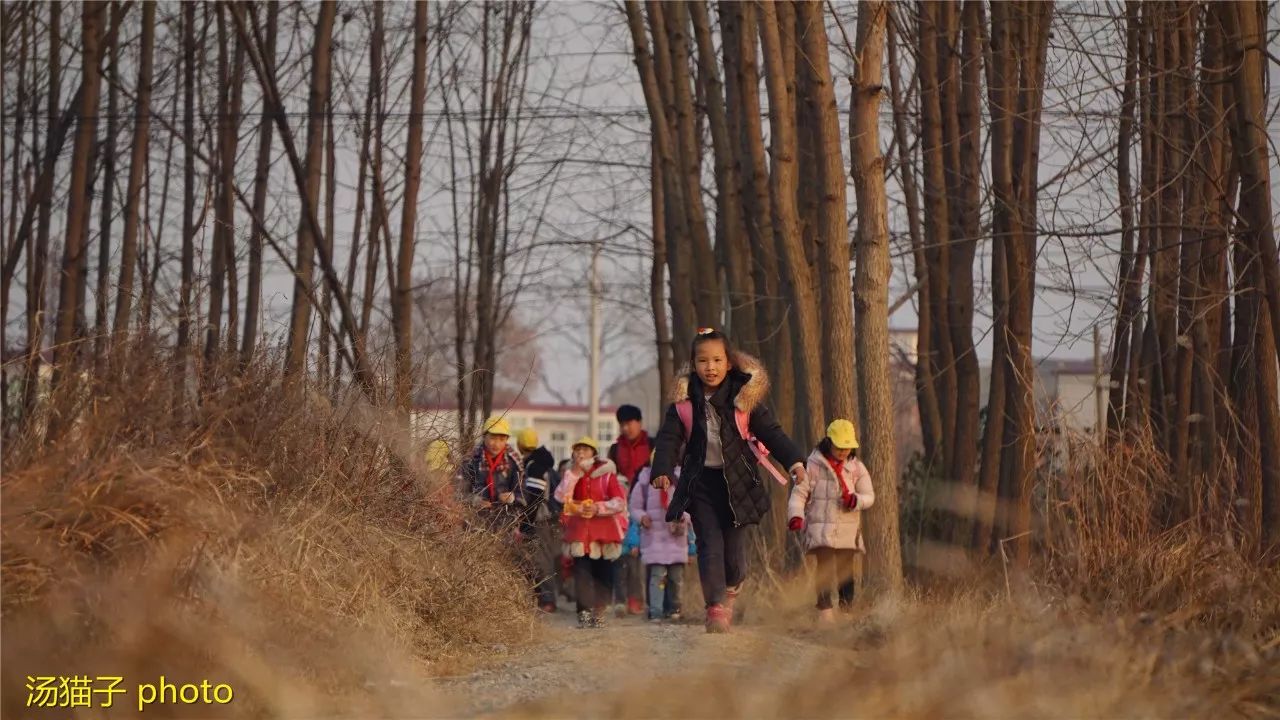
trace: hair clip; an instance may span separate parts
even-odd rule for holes
[[[710,327],[697,328],[696,334],[699,336],[707,335],[715,332],[715,329]]]

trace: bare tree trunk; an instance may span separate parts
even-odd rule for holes
[[[651,142],[651,191],[653,195],[651,205],[653,256],[651,264],[650,287],[651,310],[654,318],[660,396],[664,401],[670,397],[675,373],[673,350],[667,318],[664,297],[664,268],[667,253],[661,153],[657,148],[656,136]]]
[[[722,324],[721,292],[707,224],[701,184],[701,134],[696,131],[696,115],[688,69],[690,56],[689,21],[685,0],[663,5],[672,61],[677,156],[681,171],[679,179],[685,183],[684,204],[689,230],[688,241],[691,245],[693,262],[694,302],[699,323]],[[656,3],[650,2],[650,11],[654,11]]]
[[[1119,268],[1119,306],[1111,353],[1110,388],[1107,425],[1110,430],[1119,431],[1130,409],[1125,405],[1128,356],[1132,352],[1130,340],[1131,328],[1139,308],[1141,290],[1140,265],[1135,258],[1132,184],[1130,167],[1135,108],[1135,100],[1140,28],[1139,6],[1136,0],[1126,0],[1126,52],[1125,77],[1122,96],[1117,155],[1117,178],[1122,234]]]
[[[764,53],[768,93],[770,100],[771,152],[773,163],[770,177],[774,212],[785,257],[784,267],[791,291],[790,296],[802,337],[811,339],[819,336],[816,300],[811,281],[805,276],[806,264],[796,205],[796,141],[794,116],[785,111],[794,104],[784,65],[784,49],[780,34],[780,21],[772,3],[761,3],[757,6],[761,13],[760,32]],[[811,341],[798,348],[798,360],[804,374],[805,386],[800,394],[806,406],[800,415],[808,420],[802,434],[796,427],[796,435],[807,441],[814,441],[821,436],[824,415],[819,344]]]
[[[119,80],[120,76],[118,64],[119,52],[117,39],[113,36],[107,39],[105,52],[108,63],[108,74],[106,80],[108,87],[107,126],[106,137],[103,144],[102,199],[100,210],[99,237],[97,256],[97,278],[94,302],[95,306],[95,317],[93,341],[94,377],[103,378],[106,368],[105,363],[110,340],[108,328],[111,230],[114,206],[117,124]],[[111,5],[113,15],[121,15],[124,11],[119,4]]]
[[[952,75],[959,87],[954,136],[957,144],[956,193],[949,195],[949,215],[955,231],[951,239],[948,319],[950,323],[950,338],[956,366],[956,409],[950,472],[953,486],[971,491],[977,488],[977,477],[980,371],[973,335],[974,297],[973,268],[978,240],[982,232],[980,220],[981,148],[981,59],[984,42],[982,5],[980,0],[966,0],[963,10],[962,64],[959,75]],[[971,532],[972,504],[966,504],[959,513],[952,537],[952,544],[966,546]]]
[[[175,375],[175,387],[178,397],[184,396],[190,368],[190,327],[192,312],[191,302],[194,268],[195,204],[196,181],[194,152],[196,141],[194,121],[196,48],[195,33],[195,2],[183,6],[184,88],[184,118],[183,122],[184,174],[183,231],[181,258],[181,280],[176,350],[178,371]]]
[[[839,119],[831,73],[822,6],[818,1],[797,3],[797,24],[805,59],[803,66],[810,75],[811,109],[818,131],[815,138],[820,199],[818,210],[818,257],[825,329],[822,333],[822,365],[824,406],[827,417],[853,419],[856,413],[854,364],[847,350],[854,342],[849,267],[849,241],[846,211],[845,175]],[[868,51],[877,53],[873,86],[881,84],[879,55],[883,50],[884,16],[878,19],[879,45]],[[863,165],[865,171],[878,173],[883,192],[883,161],[875,165]],[[887,13],[887,7],[882,5],[876,12]],[[887,253],[887,225],[884,245]],[[886,273],[884,289],[886,293],[888,277]],[[888,254],[884,257],[887,274]],[[878,109],[878,90],[874,101]],[[878,159],[878,153],[869,159]]]
[[[118,367],[122,367],[124,345],[128,337],[132,309],[135,265],[138,257],[139,206],[148,163],[155,22],[156,4],[149,3],[142,6],[142,21],[138,91],[135,105],[134,126],[128,183],[125,197],[124,228],[121,244],[121,261],[113,328],[112,354]]]
[[[385,81],[382,73],[384,34],[383,5],[375,2],[372,6],[374,22],[370,45],[370,87],[374,97],[371,101],[376,117],[373,128],[374,146],[371,162],[371,194],[370,221],[361,314],[361,322],[356,345],[367,347],[369,326],[375,291],[380,247],[379,234],[388,221],[384,214],[382,178],[383,134],[385,115],[383,103]]]
[[[759,97],[759,65],[757,53],[758,20],[756,3],[751,2],[735,3],[721,2],[722,15],[733,13],[739,18],[738,46],[733,49],[739,69],[740,107],[735,114],[741,119],[740,152],[747,164],[743,173],[747,234],[753,253],[752,271],[756,290],[763,298],[757,310],[757,331],[766,364],[774,369],[778,380],[771,395],[777,417],[784,427],[794,427],[795,395],[790,376],[784,369],[791,367],[791,347],[788,336],[789,326],[785,317],[786,301],[782,296],[778,274],[774,271],[779,262],[776,250],[774,214],[771,204],[769,166],[766,160]]]
[[[882,58],[888,6],[877,0],[866,0],[859,5],[857,39],[857,60],[850,119],[851,164],[859,211],[856,274],[854,289],[857,327],[856,346],[863,453],[872,476],[877,479],[877,504],[867,514],[868,544],[868,584],[891,593],[900,593],[903,584],[896,484],[897,474],[893,428],[892,376],[889,365],[888,316],[888,284],[891,273],[883,158],[880,153],[878,109],[883,88]]]
[[[412,269],[416,240],[415,236],[418,194],[421,170],[422,138],[422,116],[425,111],[427,60],[428,7],[424,1],[414,5],[414,46],[408,141],[406,149],[406,175],[397,266],[397,273],[392,303],[397,351],[395,404],[407,423],[412,391]]]
[[[919,4],[920,21],[916,69],[919,78],[921,130],[923,153],[923,188],[925,231],[925,257],[929,268],[936,271],[928,273],[930,307],[920,309],[930,314],[931,339],[929,344],[942,424],[940,435],[942,443],[941,467],[954,468],[952,453],[956,425],[957,391],[955,356],[952,347],[951,323],[949,318],[951,225],[948,214],[946,187],[946,160],[944,156],[942,101],[939,79],[941,71],[938,49],[944,42],[939,36],[939,25],[944,8],[941,3],[924,1]]]
[[[667,253],[675,349],[690,347],[695,328],[699,323],[695,298],[692,238],[693,232],[689,225],[687,190],[680,151],[679,131],[676,123],[675,90],[664,3],[647,2],[647,14],[654,47],[649,64],[654,70],[654,87],[660,100],[661,112],[650,116],[664,123],[663,138],[658,147],[662,158],[662,178],[666,184],[663,194],[668,235]],[[634,45],[637,27],[629,19]]]
[[[998,214],[1007,212],[1010,231],[1006,249],[1008,257],[1009,297],[1008,329],[1010,381],[1008,389],[1013,435],[1001,463],[1010,474],[1011,500],[1009,528],[1015,562],[1024,569],[1029,564],[1031,545],[1031,493],[1035,475],[1036,420],[1033,389],[1035,369],[1031,353],[1035,266],[1035,203],[1038,133],[1044,62],[1051,3],[1015,3],[992,5],[992,56],[996,63],[990,84],[991,97],[993,177]]]
[[[906,122],[908,111],[900,80],[896,23],[887,20],[888,68],[893,109],[895,142],[899,155],[900,182],[903,192],[913,257],[913,267],[917,288],[919,310],[918,315],[915,373],[915,386],[926,464],[932,466],[940,461],[942,422],[933,362],[932,343],[932,313],[928,311],[932,304],[928,276],[929,268],[924,249],[924,239],[920,224],[920,205],[915,176],[915,164]]]
[[[1268,550],[1280,542],[1280,421],[1277,405],[1276,371],[1277,359],[1276,343],[1280,340],[1280,271],[1272,218],[1269,152],[1266,129],[1265,34],[1261,28],[1262,4],[1251,2],[1215,7],[1225,31],[1226,67],[1234,69],[1231,83],[1234,114],[1230,128],[1235,161],[1241,177],[1238,215],[1245,226],[1235,261],[1252,276],[1237,303],[1236,348],[1249,354],[1253,367],[1232,379],[1245,386],[1241,399],[1256,405],[1256,444],[1250,441],[1248,462],[1241,463],[1242,478],[1256,478],[1247,497],[1257,502],[1258,511],[1252,513],[1259,550]],[[1256,456],[1258,474],[1248,474]],[[1241,339],[1242,334],[1251,339],[1252,349]]]
[[[41,165],[50,170],[42,173],[36,189],[39,198],[37,226],[33,248],[28,260],[31,270],[31,278],[28,290],[28,343],[29,353],[24,384],[24,407],[28,413],[35,407],[38,393],[47,323],[46,314],[46,296],[50,226],[51,222],[53,169],[60,151],[61,140],[55,136],[59,125],[54,120],[60,110],[61,54],[61,37],[60,28],[61,4],[55,1],[49,4],[49,28],[47,114],[48,127]]]
[[[332,31],[337,4],[332,0],[321,2],[312,57],[312,67],[308,105],[309,116],[305,162],[305,203],[310,208],[318,208],[320,176],[323,146],[323,115],[329,93]],[[313,290],[313,274],[315,247],[318,239],[309,221],[300,222],[297,234],[297,260],[289,336],[285,364],[286,375],[295,380],[305,374],[307,362],[308,332],[312,310],[310,296]]]
[[[254,183],[253,224],[249,242],[249,250],[243,338],[241,345],[241,366],[247,366],[256,351],[262,289],[262,261],[264,228],[258,220],[265,217],[270,168],[273,131],[273,122],[265,114],[259,125],[259,141]],[[280,3],[272,2],[268,4],[266,26],[266,45],[263,58],[268,74],[275,74],[277,28]]]
[[[101,44],[107,4],[90,4],[82,5],[83,88],[78,111],[79,121],[75,137],[68,204],[58,316],[54,351],[55,367],[54,384],[59,386],[78,371],[80,350],[76,329],[77,318],[83,311],[77,296],[85,271],[84,243],[89,216],[90,157],[96,134],[100,87],[99,59],[103,49]]]
[[[336,180],[336,146],[333,93],[329,95],[325,119],[324,162],[323,180],[324,184],[325,208],[323,241],[331,257],[333,252],[333,236],[335,224]],[[318,382],[322,387],[330,385],[332,367],[330,363],[331,327],[329,320],[332,310],[332,290],[326,285],[321,292],[318,352]],[[333,343],[335,351],[340,349],[340,340]]]
[[[739,174],[734,162],[736,155],[735,134],[731,132],[725,107],[728,91],[720,81],[712,39],[709,15],[705,0],[689,0],[688,4],[698,48],[699,78],[706,98],[714,152],[718,195],[717,247],[721,249],[725,259],[728,306],[725,315],[730,318],[735,341],[739,346],[757,349],[754,285],[750,273],[751,252],[746,242],[743,212],[739,192],[740,184]],[[736,43],[736,23],[729,20],[722,23],[725,47],[731,42]]]
[[[234,256],[235,190],[235,163],[238,145],[240,80],[243,68],[242,59],[237,62],[238,67],[233,71],[228,42],[237,42],[228,36],[224,6],[218,6],[217,17],[219,48],[218,71],[219,93],[217,181],[214,239],[211,254],[209,285],[209,303],[204,353],[206,374],[213,371],[216,361],[222,350],[222,311],[228,279],[233,269],[229,262]],[[227,338],[234,338],[238,328],[230,323],[227,329]]]

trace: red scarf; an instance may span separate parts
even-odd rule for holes
[[[834,457],[823,455],[834,472],[837,480],[837,483],[843,491],[843,478],[842,474],[844,461],[833,458]]]
[[[845,487],[843,480],[843,469],[845,461],[838,460],[830,456],[823,453],[824,457],[829,465],[835,473],[837,486],[839,490],[845,507],[852,509],[856,502],[853,493]]]
[[[488,468],[486,482],[490,500],[493,501],[497,499],[495,483],[495,475],[497,471],[506,469],[506,452],[500,452],[494,459],[490,459],[487,451],[483,451],[483,456]]]

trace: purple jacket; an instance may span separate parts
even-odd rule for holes
[[[685,512],[677,525],[677,534],[672,534],[671,527],[665,520],[666,511],[662,506],[661,491],[650,486],[650,468],[646,467],[640,472],[631,492],[629,507],[633,522],[639,525],[642,517],[650,517],[650,528],[641,528],[641,560],[645,565],[656,564],[668,565],[675,564],[686,564],[688,560],[689,530],[691,523],[689,514]],[[674,488],[667,490],[669,499]]]

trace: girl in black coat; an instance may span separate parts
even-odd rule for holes
[[[746,527],[759,522],[769,511],[769,491],[757,472],[759,461],[739,429],[738,416],[743,415],[750,437],[756,438],[794,475],[804,477],[804,457],[763,403],[769,384],[767,375],[757,359],[734,351],[725,333],[703,328],[694,339],[691,352],[692,371],[681,374],[657,437],[651,484],[657,488],[667,487],[677,463],[682,469],[668,508],[667,521],[672,521],[688,510],[696,532],[699,573],[707,611],[706,628],[708,632],[726,632],[730,627],[734,603],[747,573]],[[681,405],[690,421],[688,428],[681,416]]]

